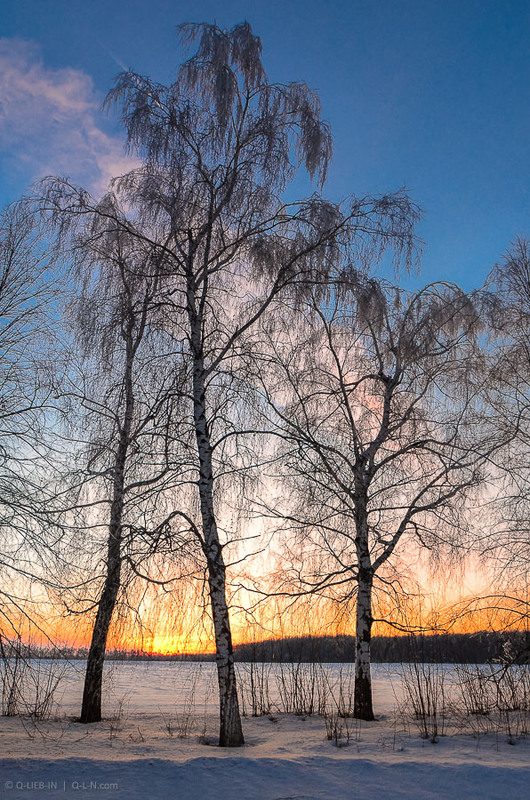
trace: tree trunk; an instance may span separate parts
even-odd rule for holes
[[[121,572],[122,524],[125,501],[125,470],[130,442],[134,403],[133,378],[134,355],[142,337],[144,326],[142,325],[139,334],[133,340],[134,318],[131,314],[128,323],[126,337],[126,357],[123,384],[125,391],[125,405],[114,466],[112,501],[110,512],[109,532],[105,583],[99,602],[87,663],[80,721],[84,724],[101,721],[101,701],[104,660],[108,635],[121,581]]]
[[[356,624],[356,653],[354,699],[354,718],[370,721],[375,719],[373,712],[372,697],[370,652],[371,634],[372,623],[371,602],[373,575],[370,570],[360,569],[358,581],[357,611]]]
[[[190,291],[188,309],[194,360],[193,371],[193,401],[195,433],[199,463],[199,479],[198,483],[203,537],[202,545],[208,568],[208,580],[215,636],[220,708],[220,724],[219,747],[238,747],[244,745],[244,740],[238,701],[230,624],[226,594],[226,571],[221,544],[219,538],[213,498],[214,482],[211,439],[206,413],[205,371],[202,347],[201,322],[197,315],[192,291]]]
[[[215,564],[209,564],[209,584],[216,643],[216,658],[218,678],[220,709],[220,724],[219,747],[238,747],[243,745],[244,741],[238,700],[231,634],[225,586],[225,569],[221,553]]]
[[[103,668],[108,634],[120,584],[121,562],[121,521],[119,526],[109,537],[107,568],[107,574],[102,594],[100,599],[87,662],[80,722],[85,723],[99,722],[102,717],[101,709]]]
[[[226,598],[226,571],[214,513],[213,496],[213,480],[211,450],[205,417],[203,413],[196,428],[200,467],[199,490],[204,542],[203,546],[208,566],[208,579],[216,645],[216,659],[218,676],[220,711],[220,724],[219,747],[238,747],[243,745],[244,741],[237,694],[232,642],[228,609]]]

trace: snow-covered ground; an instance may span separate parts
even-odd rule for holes
[[[526,800],[530,797],[530,740],[512,737],[513,746],[501,729],[475,737],[451,729],[434,744],[421,738],[413,718],[397,712],[395,694],[401,686],[395,671],[376,664],[374,689],[378,722],[360,724],[353,720],[338,720],[343,730],[336,743],[327,739],[326,720],[320,715],[272,714],[244,719],[246,747],[236,750],[215,748],[216,718],[214,665],[181,663],[114,663],[108,670],[106,720],[86,727],[74,721],[80,699],[83,663],[71,666],[52,719],[36,723],[20,717],[0,717],[0,797],[14,800],[21,798],[66,798],[118,800],[201,800],[211,798],[231,800],[343,799],[358,798],[430,798]],[[290,688],[288,671],[278,683],[277,665],[268,677],[271,703],[280,702],[277,686]],[[340,682],[339,665],[329,665],[326,680],[336,693]],[[342,685],[347,687],[348,671],[342,667]]]

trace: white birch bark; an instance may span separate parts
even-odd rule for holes
[[[370,557],[368,518],[368,505],[365,482],[362,474],[359,470],[356,482],[356,492],[355,513],[357,534],[356,539],[356,545],[358,569],[357,582],[356,639],[356,652],[354,698],[354,717],[369,721],[374,719],[372,700],[371,669],[371,655],[370,651],[372,622],[372,592],[374,572]]]
[[[356,653],[354,699],[354,717],[363,720],[374,720],[372,700],[371,663],[370,650],[372,621],[371,602],[373,575],[371,570],[359,570],[357,602],[356,627]]]
[[[102,716],[102,691],[103,669],[108,634],[121,582],[122,521],[125,502],[125,471],[131,437],[134,406],[133,374],[135,353],[144,331],[145,317],[135,337],[134,331],[134,320],[131,314],[128,320],[125,332],[126,355],[123,381],[125,404],[113,469],[113,482],[107,553],[105,582],[99,601],[87,662],[80,720],[83,723],[99,722]]]
[[[192,292],[188,291],[188,311],[191,328],[191,340],[193,355],[193,406],[195,433],[199,465],[199,479],[198,484],[203,536],[202,544],[207,563],[209,588],[216,645],[216,657],[220,704],[220,729],[219,746],[237,747],[244,744],[244,740],[238,701],[229,615],[226,597],[226,571],[221,544],[219,538],[213,498],[214,482],[211,440],[206,413],[205,367],[202,349],[202,326],[200,317],[197,313]]]

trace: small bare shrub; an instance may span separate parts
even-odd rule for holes
[[[348,745],[350,741],[350,730],[348,718],[341,716],[337,711],[332,711],[324,714],[327,738],[330,742],[331,740],[336,747],[343,747]]]
[[[475,736],[492,731],[507,736],[508,743],[515,744],[516,740],[528,735],[530,728],[530,665],[518,665],[506,658],[497,663],[481,666],[461,665],[455,668],[456,678],[456,699],[455,708],[462,716],[462,728],[470,729]]]
[[[189,678],[188,684],[185,689],[183,699],[183,706],[181,711],[175,710],[175,721],[177,736],[184,739],[189,737],[193,729],[196,712],[196,700],[197,688],[201,675],[201,665],[199,664],[197,669],[193,668]]]
[[[325,691],[321,694],[323,698],[322,702],[323,710],[318,713],[324,713],[327,708],[331,707],[336,710],[340,717],[346,718],[352,716],[353,712],[354,682],[354,665],[350,664],[340,664],[338,671],[338,677],[335,679],[330,671],[322,670]]]
[[[504,659],[499,666],[492,667],[492,677],[495,685],[496,699],[496,706],[501,726],[509,744],[515,744],[516,740],[527,736],[530,728],[530,665],[518,665]]]
[[[491,676],[491,668],[477,665],[462,664],[456,666],[454,672],[454,702],[453,707],[456,721],[462,732],[471,732],[476,738],[493,730],[495,726],[494,713],[496,706],[495,688]]]
[[[413,718],[422,738],[427,739],[433,744],[437,742],[439,737],[444,735],[446,718],[446,699],[445,684],[446,674],[442,665],[415,662],[402,665],[402,676],[406,707],[412,710]]]
[[[0,633],[0,666],[1,688],[1,710],[2,716],[15,716],[20,712],[23,699],[24,672],[27,667],[26,660],[22,658],[20,639],[13,641],[6,640]]]
[[[182,739],[188,738],[196,731],[200,741],[206,740],[207,714],[207,708],[213,688],[207,683],[204,697],[198,697],[198,691],[203,681],[203,665],[200,663],[191,665],[186,677],[186,682],[177,692],[182,701],[179,705],[175,705],[172,715],[164,713],[159,707],[163,722],[163,727],[169,737],[177,736]],[[199,726],[201,709],[200,704],[203,704],[202,715],[202,722]]]
[[[118,735],[123,729],[124,722],[127,716],[127,706],[129,697],[127,693],[118,699],[111,715],[109,718],[109,740],[111,745]]]
[[[270,690],[269,686],[271,669],[271,664],[267,662],[258,662],[239,663],[238,677],[243,713],[245,716],[248,707],[251,717],[271,715],[273,709],[273,705],[270,696]]]
[[[20,639],[9,641],[0,635],[0,674],[1,712],[2,716],[16,716],[25,715],[37,720],[47,719],[53,714],[56,694],[65,675],[66,667],[63,662],[45,659],[32,658],[30,650],[22,644]]]
[[[286,713],[293,713],[300,716],[325,713],[326,705],[326,678],[321,664],[312,662],[289,662],[279,664],[279,671],[276,676],[278,693],[280,698],[280,704],[279,711]]]

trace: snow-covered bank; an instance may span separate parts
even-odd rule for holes
[[[17,800],[32,798],[73,797],[85,800],[103,797],[107,800],[151,800],[175,798],[186,800],[206,800],[211,797],[229,800],[318,800],[339,800],[385,798],[457,800],[521,800],[528,797],[530,767],[496,767],[483,763],[457,764],[414,761],[380,762],[363,758],[252,758],[245,755],[240,757],[202,757],[178,763],[165,760],[135,760],[120,763],[88,759],[55,761],[31,759],[1,761],[2,785],[7,787],[2,795]]]
[[[118,720],[109,720],[87,727],[65,718],[32,725],[17,718],[0,718],[0,735],[3,757],[0,761],[0,797],[10,800],[33,798],[74,798],[96,800],[205,800],[218,797],[224,800],[281,800],[391,798],[472,800],[527,800],[530,786],[530,741],[524,739],[511,746],[504,737],[488,734],[478,739],[458,734],[443,737],[434,745],[421,739],[415,729],[389,718],[372,723],[349,722],[350,742],[340,748],[327,739],[324,720],[317,716],[303,718],[292,715],[244,719],[246,746],[240,750],[224,750],[205,744],[201,735],[194,734],[185,739],[171,733],[161,715],[131,715]],[[208,716],[205,722],[207,731],[215,731],[216,718]]]
[[[246,716],[243,722],[246,746],[237,751],[215,747],[218,725],[214,664],[115,664],[106,670],[104,721],[86,727],[74,720],[79,711],[84,664],[52,664],[47,667],[65,672],[54,698],[52,718],[37,722],[28,716],[0,717],[0,798],[10,800],[33,798],[89,798],[93,800],[210,800],[286,800],[378,798],[476,800],[527,800],[530,796],[530,746],[528,710],[481,715],[462,708],[455,668],[426,666],[426,678],[443,678],[444,684],[431,683],[431,702],[443,686],[443,703],[438,695],[438,743],[420,738],[420,724],[405,696],[406,668],[374,666],[374,699],[378,720],[369,724],[330,715],[335,707],[330,702],[350,697],[352,671],[350,665],[321,665],[316,671],[309,665],[267,665],[251,675],[250,665],[238,664],[246,713],[251,711],[250,676],[273,712],[259,717]],[[325,698],[327,715],[277,713],[288,704],[317,706]],[[46,677],[46,663],[38,666]]]

